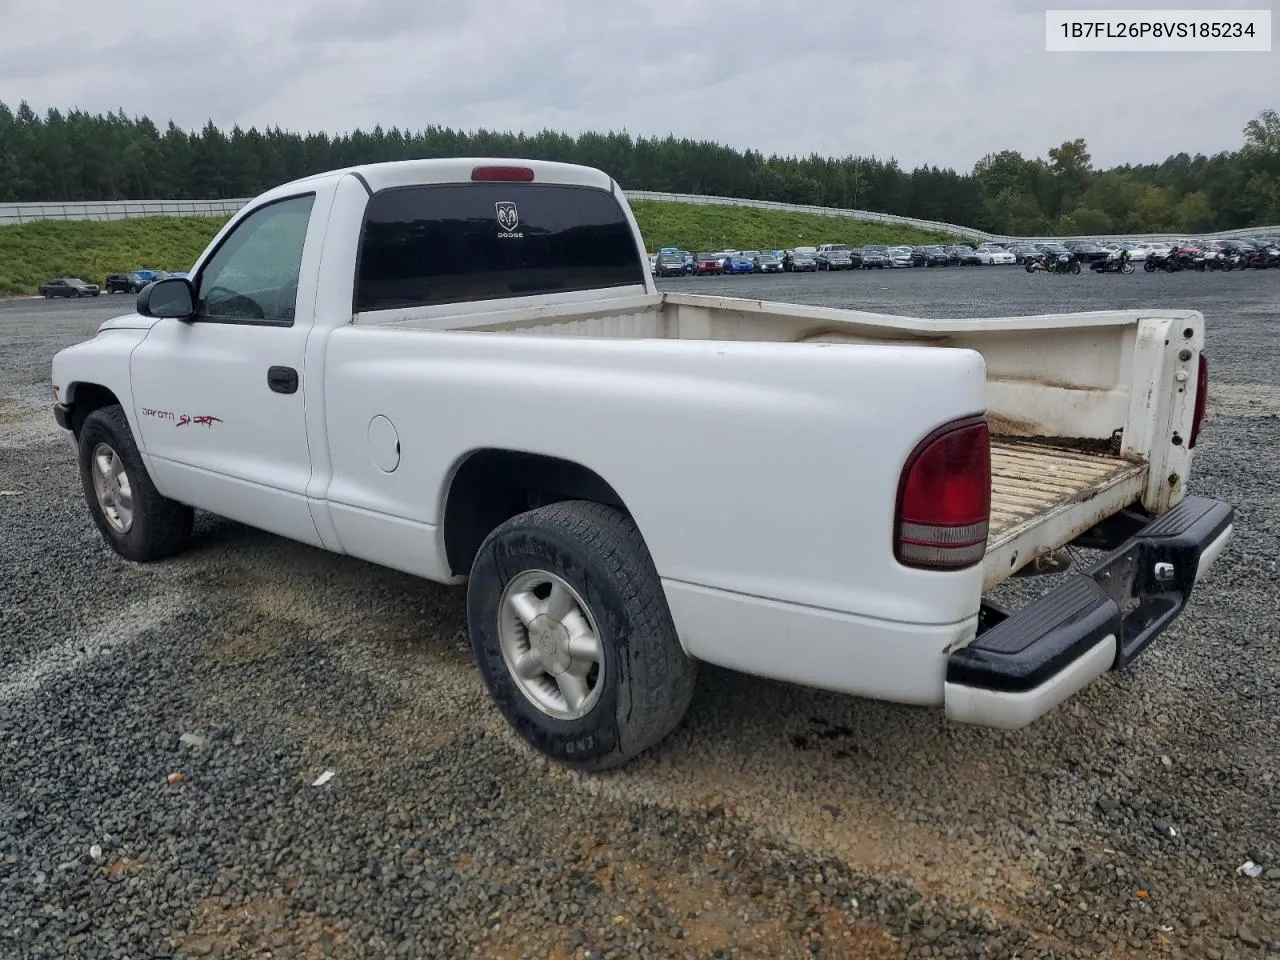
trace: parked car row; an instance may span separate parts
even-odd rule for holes
[[[732,250],[696,253],[669,247],[649,256],[651,270],[655,277],[670,277],[715,274],[810,272],[857,269],[893,269],[928,266],[1013,264],[1017,262],[1012,254],[1000,247],[985,245],[977,250],[964,244],[946,246],[870,245],[856,248],[834,243],[815,247],[801,247],[785,250]]]
[[[1023,265],[1031,272],[1047,264],[1067,263],[1072,273],[1081,272],[1073,265],[1086,265],[1096,272],[1133,272],[1122,264],[1145,263],[1145,270],[1265,268],[1280,265],[1280,237],[1261,237],[1244,239],[1201,241],[1139,241],[1101,242],[1084,240],[1024,242],[1018,241],[988,241],[975,246],[960,242],[947,245],[892,245],[874,244],[857,247],[836,243],[782,250],[735,250],[695,253],[671,247],[650,255],[650,268],[656,277],[758,273],[812,272],[840,270],[995,265]]]
[[[136,294],[152,281],[171,277],[187,277],[186,272],[172,272],[148,268],[140,268],[129,272],[109,274],[101,286],[76,277],[61,277],[53,279],[40,286],[38,295],[48,298],[62,297],[67,298],[77,298],[91,296],[97,296],[104,291],[109,294],[121,293]]]

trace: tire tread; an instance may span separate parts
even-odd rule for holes
[[[149,562],[173,555],[184,549],[190,541],[194,522],[193,508],[165,497],[157,490],[144,465],[125,412],[118,403],[93,410],[86,418],[79,432],[81,469],[85,495],[95,521],[114,550],[127,559],[137,562]],[[88,461],[94,441],[92,434],[99,428],[105,432],[125,464],[135,491],[134,500],[135,508],[134,523],[125,542],[114,534],[101,516],[93,490]]]
[[[490,534],[480,552],[481,557],[495,540],[516,532],[540,532],[574,545],[618,587],[627,621],[627,642],[619,648],[627,660],[618,694],[617,715],[618,741],[611,752],[587,760],[563,762],[580,769],[601,770],[620,765],[664,739],[680,723],[694,695],[698,663],[683,652],[651,555],[635,522],[616,508],[595,501],[561,501],[521,514],[503,523]]]

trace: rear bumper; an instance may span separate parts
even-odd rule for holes
[[[1187,497],[1166,514],[1149,522],[1092,567],[1076,574],[1055,590],[1012,615],[993,608],[984,611],[991,626],[948,658],[944,695],[945,714],[954,721],[1010,729],[1025,726],[1078,692],[1106,671],[1120,669],[1134,660],[1183,610],[1197,581],[1223,551],[1233,533],[1234,510],[1228,504],[1202,497]]]

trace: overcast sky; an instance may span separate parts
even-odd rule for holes
[[[1238,147],[1243,125],[1265,107],[1280,107],[1280,54],[1085,54],[1044,52],[1044,9],[1106,7],[1106,2],[998,0],[280,0],[0,0],[0,98],[14,106],[24,97],[36,111],[76,106],[94,112],[116,109],[185,127],[239,124],[337,132],[376,125],[416,129],[432,124],[468,129],[626,130],[635,135],[674,134],[778,153],[893,156],[907,168],[926,163],[967,169],[986,152],[1006,148],[1037,156],[1066,139],[1085,136],[1096,165],[1159,160],[1180,150],[1210,152]],[[1260,8],[1259,0],[1133,3],[1128,8]]]

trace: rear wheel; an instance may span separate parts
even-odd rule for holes
[[[473,649],[487,688],[508,723],[533,748],[567,766],[596,771],[619,765],[659,742],[679,724],[692,697],[698,664],[682,651],[651,557],[632,519],[616,509],[588,501],[566,501],[524,513],[500,525],[483,541],[472,568],[468,588],[468,624]]]
[[[79,461],[83,491],[91,513],[104,538],[118,555],[136,562],[151,562],[179,552],[189,542],[193,527],[194,511],[189,507],[166,498],[157,491],[145,468],[123,409],[117,404],[93,410],[86,418],[78,435]]]

